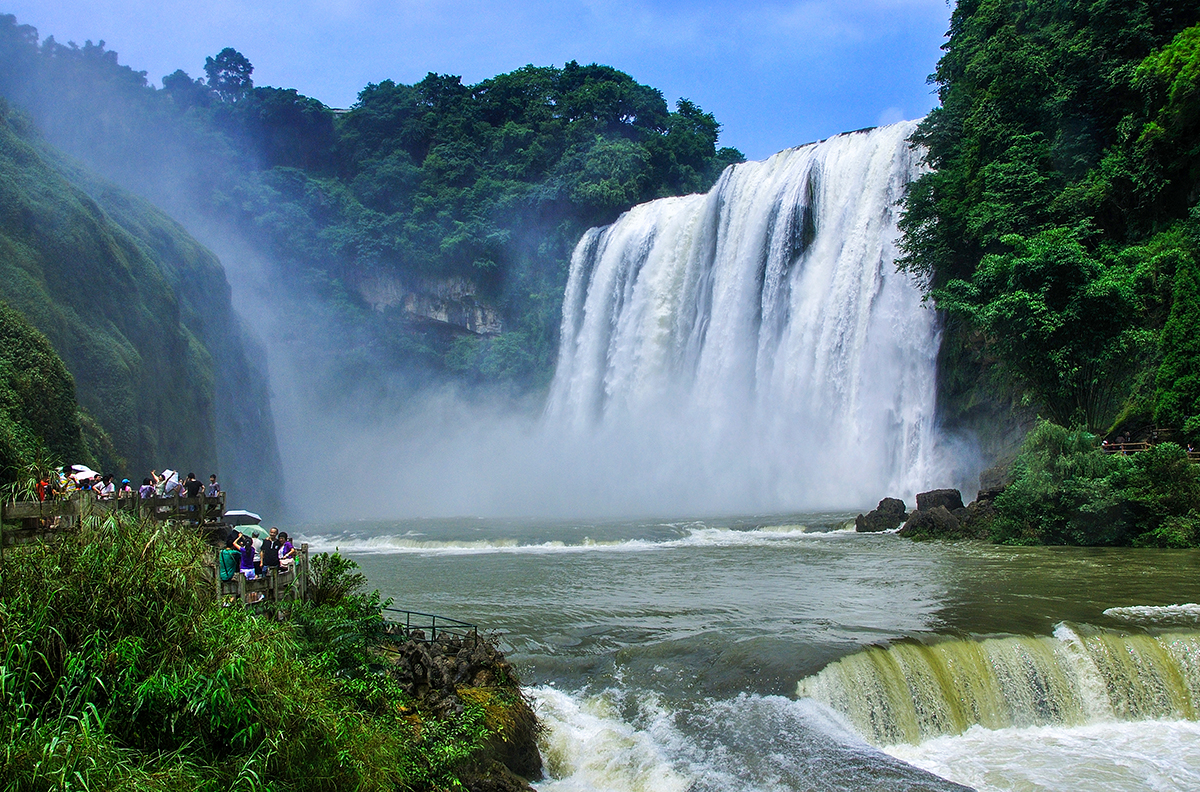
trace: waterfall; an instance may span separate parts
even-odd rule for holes
[[[564,302],[559,360],[547,407],[548,418],[624,456],[631,477],[649,478],[651,487],[674,490],[699,481],[695,496],[705,502],[704,487],[719,489],[744,508],[847,507],[870,503],[887,492],[908,496],[934,479],[935,360],[940,337],[934,312],[922,304],[922,292],[909,276],[895,271],[898,205],[907,184],[922,171],[918,156],[906,142],[916,123],[908,122],[846,135],[728,168],[708,194],[656,200],[633,208],[608,227],[587,231],[574,252]]]
[[[1092,632],[1066,625],[1059,625],[1053,637],[1014,637],[979,640],[951,640],[931,645],[912,642],[869,648],[835,662],[798,684],[798,696],[815,699],[845,716],[862,736],[879,746],[918,742],[940,735],[960,734],[975,724],[991,729],[1053,725],[1075,726],[1098,722],[1177,718],[1195,719],[1200,701],[1200,633],[1190,632],[1151,636]]]

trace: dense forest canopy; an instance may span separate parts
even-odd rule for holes
[[[1174,296],[1190,288],[1200,251],[1200,83],[1200,6],[1171,0],[1034,2],[960,1],[952,15],[950,37],[934,77],[942,103],[922,124],[917,135],[934,169],[911,188],[904,218],[905,267],[928,278],[936,305],[949,314],[952,334],[976,334],[974,345],[1014,382],[1026,400],[1056,422],[1103,431],[1132,428],[1154,422],[1179,430],[1200,412],[1200,387],[1174,373],[1193,359],[1178,346],[1194,333],[1194,306]],[[1183,324],[1193,332],[1162,331]]]
[[[620,212],[643,200],[707,189],[727,164],[744,159],[735,149],[717,147],[720,126],[713,116],[684,98],[671,111],[660,92],[607,65],[568,63],[561,68],[528,66],[469,86],[453,75],[430,74],[412,86],[387,80],[364,87],[354,107],[338,112],[294,90],[253,85],[253,64],[229,47],[206,61],[204,79],[177,70],[152,88],[145,73],[123,66],[103,42],[63,45],[6,15],[0,18],[0,93],[28,111],[54,142],[104,174],[179,213],[197,213],[233,228],[276,264],[278,279],[315,297],[318,308],[389,366],[404,363],[474,381],[507,381],[523,387],[546,382],[554,362],[562,291],[571,249],[587,226],[613,221]],[[500,336],[452,333],[412,322],[402,311],[372,311],[362,296],[362,283],[380,275],[419,291],[450,278],[464,279],[474,298],[498,309],[505,330]]]

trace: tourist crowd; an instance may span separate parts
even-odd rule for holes
[[[273,570],[277,573],[285,573],[291,570],[297,555],[297,550],[286,532],[279,532],[277,528],[271,527],[265,539],[252,538],[234,528],[218,558],[220,578],[224,581],[230,581],[240,571],[249,581]]]
[[[99,499],[106,500],[118,497],[133,497],[135,492],[129,479],[122,479],[118,485],[113,474],[101,474],[84,465],[73,465],[58,468],[39,480],[36,489],[37,498],[42,501],[58,497],[69,496],[78,491],[90,491]],[[207,487],[190,472],[182,482],[177,471],[165,468],[161,474],[154,470],[142,482],[135,494],[142,499],[157,497],[180,497],[195,498],[203,494],[207,497],[217,497],[222,490],[215,474],[211,474]]]

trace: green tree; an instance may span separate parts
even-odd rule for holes
[[[225,102],[234,103],[248,96],[253,87],[252,78],[253,66],[241,53],[227,46],[214,57],[206,58],[204,69],[207,76],[208,86]]]

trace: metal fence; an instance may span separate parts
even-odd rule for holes
[[[439,635],[455,637],[464,642],[470,641],[474,647],[478,644],[478,629],[476,625],[432,614],[390,608],[384,608],[384,614],[392,633],[403,640],[416,640],[422,642],[431,643],[437,640]]]

